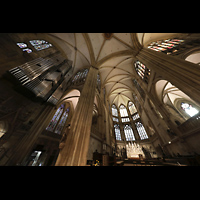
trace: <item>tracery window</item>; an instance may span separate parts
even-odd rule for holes
[[[117,108],[113,103],[112,108],[112,115],[118,117],[118,113]]]
[[[124,127],[124,131],[126,139],[126,141],[135,141],[135,137],[134,136],[133,131],[130,125],[126,124]]]
[[[140,117],[138,113],[134,115],[133,114],[132,119],[134,120],[135,122],[135,120],[140,118]]]
[[[132,103],[134,102],[129,102],[128,105],[129,110],[131,115],[135,114],[137,111],[137,110],[134,104]]]
[[[124,117],[126,118],[121,118],[122,122],[129,122],[130,121],[129,117]]]
[[[117,117],[113,117],[113,121],[118,122],[119,122],[118,118]]]
[[[139,61],[136,61],[135,64],[135,68],[138,75],[147,83],[148,83],[148,81],[150,74],[150,69],[147,68],[144,64]]]
[[[33,47],[34,45],[34,48],[38,51],[48,48],[52,46],[53,45],[48,42],[44,40],[30,40],[32,41],[28,41],[30,42]]]
[[[46,130],[57,133],[58,134],[60,134],[63,128],[68,116],[69,111],[69,107],[64,111],[64,107],[65,109],[65,104],[61,104],[59,108],[57,110],[50,122],[46,129]],[[65,112],[63,113],[63,111]],[[63,114],[62,116],[62,112]]]
[[[84,82],[85,82],[87,75],[89,70],[87,69],[83,69],[85,70],[82,70],[76,73],[76,74],[72,80],[72,82],[74,85],[81,84]]]
[[[190,104],[185,102],[182,102],[181,104],[181,108],[188,114],[192,117],[198,113],[200,112]]]
[[[118,124],[115,124],[114,127],[115,134],[116,140],[121,140],[121,136],[120,129]]]
[[[146,139],[148,139],[148,136],[142,123],[140,122],[136,122],[135,124],[139,135],[141,139],[141,140]]]
[[[122,103],[119,108],[120,113],[121,117],[128,117],[127,109],[126,108]]]
[[[154,42],[153,42],[148,45],[148,49],[149,48],[155,51],[162,52],[167,54],[171,54],[177,51],[178,46],[184,42],[184,40],[176,39],[169,39],[165,40],[161,40]]]
[[[63,128],[68,116],[69,112],[69,106],[65,111],[60,120],[55,130],[55,133],[60,134]]]

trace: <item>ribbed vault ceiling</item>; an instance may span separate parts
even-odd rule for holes
[[[127,105],[128,101],[133,100],[132,91],[133,86],[132,79],[136,75],[134,69],[133,65],[133,61],[134,41],[135,40],[134,33],[119,33],[107,34],[107,38],[104,33],[49,33],[48,35],[63,51],[69,59],[73,61],[74,74],[79,70],[83,68],[91,65],[99,68],[99,72],[101,80],[101,86],[106,88],[106,96],[110,104],[115,103],[118,107],[121,103]],[[170,33],[139,33],[138,38],[141,44],[147,43],[153,39],[165,37],[169,36],[174,36],[174,34],[170,35]]]

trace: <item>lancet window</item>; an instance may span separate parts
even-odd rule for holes
[[[129,110],[132,118],[135,123],[136,128],[141,140],[146,139],[148,139],[148,136],[144,127],[140,119],[140,117],[134,104],[132,103],[134,102],[129,102],[128,105]]]
[[[139,61],[136,61],[135,64],[135,69],[138,75],[148,84],[148,80],[150,75],[150,69],[147,68],[144,64]]]
[[[114,124],[114,128],[116,140],[120,140],[121,142],[121,136],[120,129],[118,124]]]
[[[126,124],[124,127],[124,132],[126,139],[126,141],[135,141],[135,139],[133,131],[130,125]]]
[[[65,111],[60,120],[55,130],[55,133],[60,134],[63,128],[68,116],[69,112],[69,106]]]
[[[128,117],[128,113],[126,108],[122,103],[119,108],[120,113],[121,117]]]
[[[141,139],[141,140],[146,139],[148,139],[148,136],[142,123],[140,122],[136,122],[135,124],[139,135]]]
[[[112,115],[116,117],[118,117],[118,113],[117,108],[113,103],[112,108]]]
[[[129,101],[128,106],[131,116],[132,115],[138,112],[137,111],[137,110],[134,104],[132,104],[134,103]]]
[[[139,113],[138,115],[137,110],[134,104],[132,104],[134,103],[129,101],[128,106],[129,110],[133,120],[135,121],[135,120],[140,118]]]
[[[57,110],[50,122],[46,129],[47,130],[55,133],[60,134],[63,128],[68,117],[69,111],[69,106],[66,110],[65,108],[65,104],[61,104],[59,108]]]

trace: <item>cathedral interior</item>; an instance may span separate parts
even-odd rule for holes
[[[0,140],[0,166],[150,166],[200,166],[200,54],[200,34],[196,33],[0,33],[0,40]]]

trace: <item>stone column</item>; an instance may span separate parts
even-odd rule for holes
[[[186,94],[195,101],[200,104],[200,78],[199,80],[200,74],[200,66],[181,59],[179,58],[164,54],[164,53],[154,51],[147,48],[143,48],[138,54],[138,55],[135,57],[150,69],[154,70],[163,77],[163,79],[170,81],[170,82]],[[193,152],[193,148],[187,142],[186,143],[184,138],[182,138],[182,134],[174,124],[169,120],[168,119],[166,123],[170,125],[177,134],[179,138],[189,151]],[[166,114],[166,119],[167,119],[167,115]]]
[[[190,97],[195,101],[200,104],[200,97],[199,99],[200,89],[200,66],[181,59],[179,58],[164,54],[165,53],[157,52],[147,48],[143,48],[138,54],[136,58],[144,64],[150,69],[154,70],[158,73],[165,79],[169,81]]]
[[[128,116],[130,120],[131,128],[132,126],[133,131],[136,141],[139,141],[140,139],[139,132],[138,134],[137,129],[135,125],[135,121],[134,123],[132,116],[131,118],[131,114],[128,106],[127,104],[127,110]]]
[[[95,94],[95,90],[97,82],[97,76],[98,72],[97,68],[93,67],[90,67],[88,74],[77,105],[72,118],[71,123],[71,127],[69,132],[66,138],[65,144],[63,148],[60,152],[57,161],[55,165],[58,166],[82,166],[86,165],[87,158],[87,154],[89,146],[90,134],[92,122],[92,118],[93,106]]]

